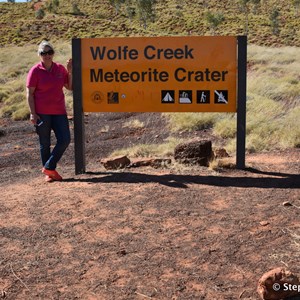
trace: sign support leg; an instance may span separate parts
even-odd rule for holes
[[[74,122],[74,136],[75,158],[75,173],[76,175],[85,173],[86,164],[85,163],[85,132],[84,117],[82,101],[82,89],[81,66],[81,39],[72,39],[72,47],[73,69],[73,100]]]
[[[247,79],[246,81],[247,73],[247,36],[240,36],[237,38],[238,44],[238,85],[237,122],[236,150],[236,165],[237,169],[245,169],[245,162],[246,140],[246,97]]]

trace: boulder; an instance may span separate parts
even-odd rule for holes
[[[182,143],[176,146],[174,152],[174,156],[175,160],[181,163],[190,164],[197,164],[203,166],[208,166],[210,161],[213,157],[212,145],[211,141],[207,140],[193,140],[191,141]]]
[[[299,276],[295,275],[290,271],[283,268],[276,268],[264,274],[260,279],[258,283],[257,291],[262,300],[275,300],[284,299],[295,296],[300,295],[300,281]]]
[[[101,164],[107,169],[109,170],[116,169],[121,169],[126,167],[130,165],[131,162],[127,156],[118,156],[120,157],[113,158],[109,158],[101,160]]]
[[[223,148],[216,148],[214,152],[215,158],[222,158],[229,157],[229,155],[225,149]]]

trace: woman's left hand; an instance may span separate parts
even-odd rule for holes
[[[72,59],[69,59],[67,62],[67,69],[68,73],[72,73]]]

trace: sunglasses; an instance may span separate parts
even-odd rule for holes
[[[53,55],[54,53],[54,51],[52,50],[48,50],[50,51],[44,51],[40,52],[41,57],[42,56],[46,56],[48,54],[49,55]]]

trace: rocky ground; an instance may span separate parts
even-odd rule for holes
[[[300,274],[300,192],[300,148],[266,153],[247,154],[245,170],[225,169],[214,171],[204,167],[171,165],[167,168],[156,169],[149,167],[111,171],[104,170],[99,161],[115,149],[144,142],[160,143],[170,134],[164,118],[157,114],[100,114],[87,117],[86,143],[87,173],[74,176],[74,165],[73,144],[71,144],[60,164],[59,169],[64,178],[63,182],[46,183],[40,171],[37,138],[31,125],[27,122],[14,122],[4,119],[0,120],[0,186],[1,190],[0,225],[0,298],[11,299],[214,299],[259,299],[256,291],[257,283],[262,274],[276,267],[284,267]],[[123,127],[124,121],[132,118],[140,118],[146,126],[138,129]],[[193,137],[213,138],[209,131],[186,134],[186,139]]]

